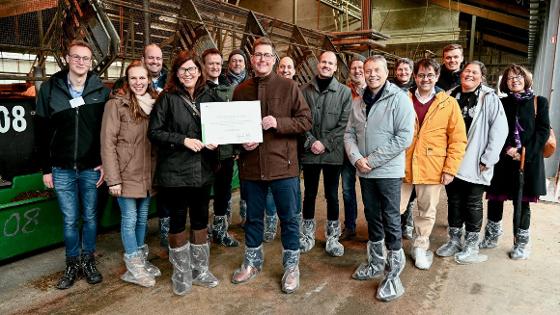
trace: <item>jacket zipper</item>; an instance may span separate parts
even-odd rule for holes
[[[75,144],[74,151],[74,169],[77,170],[77,163],[78,147],[79,127],[79,107],[76,108],[75,123],[75,141],[74,146]]]

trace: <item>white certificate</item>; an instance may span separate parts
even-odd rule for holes
[[[235,102],[213,102],[200,104],[202,133],[202,142],[205,144],[239,144],[252,142],[263,143],[261,110],[260,101],[237,101]]]

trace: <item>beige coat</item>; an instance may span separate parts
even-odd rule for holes
[[[143,119],[135,122],[132,118],[129,106],[128,96],[119,96],[108,101],[105,107],[101,131],[101,155],[105,176],[105,180],[109,186],[122,184],[122,197],[135,198],[142,198],[152,194],[152,185],[153,171],[155,167],[155,160],[150,142],[147,136],[149,119]]]

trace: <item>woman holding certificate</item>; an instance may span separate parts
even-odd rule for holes
[[[208,270],[209,262],[209,250],[207,226],[210,192],[214,177],[213,167],[217,158],[215,153],[216,145],[204,145],[201,140],[202,136],[200,114],[200,102],[219,102],[217,95],[207,88],[200,63],[189,51],[181,51],[174,60],[164,92],[157,100],[151,116],[148,136],[158,150],[158,158],[154,180],[170,213],[169,258],[173,266],[172,280],[174,294],[184,295],[190,292],[192,284],[211,288],[218,285],[218,279]],[[190,224],[190,243],[185,228],[188,208]]]

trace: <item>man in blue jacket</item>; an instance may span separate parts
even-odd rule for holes
[[[395,85],[387,81],[388,73],[387,62],[383,56],[376,55],[368,58],[364,63],[364,74],[367,86],[362,97],[354,100],[344,138],[346,152],[351,163],[355,166],[359,176],[365,215],[368,225],[368,242],[367,246],[368,262],[359,266],[352,276],[356,280],[367,280],[383,275],[387,271],[377,290],[377,298],[384,301],[390,301],[398,298],[405,292],[399,276],[404,268],[406,259],[402,246],[402,236],[399,206],[401,184],[405,171],[405,150],[411,144],[414,132],[415,114],[411,102],[403,91]],[[384,258],[384,246],[387,248],[386,262]]]
[[[105,104],[109,96],[109,89],[105,87],[99,77],[90,71],[92,64],[92,50],[88,43],[81,41],[74,41],[69,45],[66,60],[68,68],[54,74],[41,88],[38,98],[36,111],[37,117],[37,131],[40,157],[42,161],[43,179],[45,186],[55,189],[63,219],[64,235],[66,250],[66,270],[57,285],[57,289],[66,289],[72,286],[79,272],[83,272],[88,283],[93,284],[102,282],[102,276],[96,268],[94,256],[96,243],[97,223],[96,209],[97,205],[97,188],[103,183],[103,172],[100,155],[100,128]],[[81,231],[79,222],[82,218]]]

